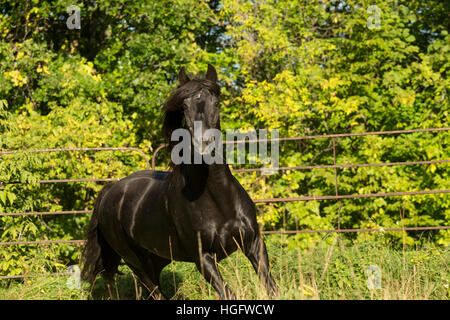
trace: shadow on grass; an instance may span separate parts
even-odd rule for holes
[[[89,298],[95,300],[108,300],[112,299],[127,300],[145,300],[149,297],[150,293],[141,283],[137,277],[135,278],[130,270],[125,266],[122,271],[122,275],[116,275],[115,280],[115,285],[109,289],[105,280],[99,276],[95,282]],[[183,281],[183,275],[179,272],[168,270],[166,268],[161,272],[160,279],[160,290],[167,299],[188,299],[177,292]]]

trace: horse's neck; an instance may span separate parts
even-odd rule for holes
[[[227,191],[228,188],[232,187],[232,177],[231,172],[227,164],[213,164],[209,165],[205,164],[183,164],[179,169],[184,181],[184,191],[188,193],[191,197],[196,198],[205,192],[221,193]]]

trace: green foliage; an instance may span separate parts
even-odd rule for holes
[[[251,1],[227,0],[219,14],[224,21],[226,46],[223,51],[216,54],[218,63],[223,69],[222,80],[228,84],[227,99],[223,102],[226,128],[279,128],[281,136],[317,135],[335,133],[442,127],[448,126],[449,102],[449,44],[448,25],[421,14],[425,10],[421,2],[373,1]],[[341,228],[370,228],[448,224],[450,198],[445,195],[427,195],[377,199],[342,200]],[[444,132],[434,134],[430,133],[343,138],[336,140],[337,164],[369,163],[449,159],[449,134]],[[441,189],[448,189],[448,165],[377,167],[338,170],[339,194],[351,194]],[[255,198],[313,195],[334,195],[334,170],[321,169],[310,171],[289,171],[270,178],[254,175],[239,178]],[[334,200],[316,202],[279,204],[260,207],[260,220],[267,227],[313,229],[336,228],[339,207]],[[320,140],[282,143],[280,153],[280,166],[333,164],[331,139]],[[367,28],[368,6],[376,4],[382,11],[380,29]],[[441,244],[448,244],[448,230],[428,234]],[[303,245],[308,245],[317,235],[301,235],[294,237]],[[409,233],[407,243],[424,240],[421,233]],[[427,2],[426,11],[434,11],[436,6],[447,6],[438,1]],[[418,25],[423,26],[422,17],[430,24],[418,33]],[[391,233],[392,241],[401,240],[401,233]],[[363,240],[374,235],[360,234],[351,236]]]
[[[80,1],[81,30],[69,30],[66,25],[68,1],[32,1],[0,0],[0,150],[20,150],[0,157],[0,213],[90,209],[101,184],[92,183],[38,184],[37,180],[80,178],[119,178],[146,166],[139,154],[118,151],[34,153],[25,150],[52,148],[97,147],[138,147],[149,154],[161,144],[161,105],[175,84],[178,69],[185,65],[191,74],[205,72],[207,63],[216,65],[223,90],[221,101],[222,129],[280,129],[280,137],[420,128],[448,127],[449,101],[450,36],[448,32],[448,1],[387,1],[207,0]],[[450,199],[447,194],[382,198],[369,198],[341,201],[341,228],[379,228],[448,225],[450,217]],[[337,164],[449,159],[449,132],[343,138],[336,140]],[[441,189],[450,189],[448,163],[438,165],[352,168],[338,169],[339,194],[351,194]],[[254,198],[336,194],[333,169],[278,172],[272,176],[244,173],[235,175]],[[258,205],[259,220],[265,229],[333,229],[337,227],[339,203],[329,200]],[[0,216],[0,241],[23,241],[83,238],[88,214],[57,216]],[[78,261],[79,247],[64,244],[51,246],[0,246],[0,274],[5,275],[62,271],[65,265]],[[332,141],[327,139],[280,143],[280,166],[333,164]],[[385,232],[382,238],[384,244],[421,244],[429,239],[443,246],[450,244],[450,231]],[[289,247],[310,247],[323,238],[318,234],[300,234],[289,238]],[[379,28],[368,28],[369,5],[377,5],[381,12]],[[378,237],[370,233],[344,235],[358,243]],[[331,235],[324,240],[331,245],[337,236]],[[161,159],[159,169],[165,169],[167,161]],[[333,268],[340,269],[338,260]]]

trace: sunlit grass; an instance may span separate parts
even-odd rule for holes
[[[275,299],[297,300],[312,299],[409,299],[450,299],[450,273],[449,269],[450,249],[436,247],[395,249],[372,242],[353,244],[346,243],[339,246],[336,242],[331,245],[320,245],[307,249],[292,248],[287,245],[286,236],[266,236],[266,239],[273,275],[280,288],[280,293]],[[111,295],[102,279],[98,278],[92,291],[84,284],[81,290],[67,288],[67,275],[58,277],[36,277],[19,281],[1,282],[0,287],[0,299],[59,299],[63,300],[74,299],[110,299]],[[173,262],[164,269],[161,276],[161,289],[164,294],[172,299],[217,299],[218,295],[205,281],[192,263]],[[270,299],[250,263],[242,252],[236,252],[220,263],[220,269],[224,278],[239,299]],[[147,295],[140,285],[135,282],[131,272],[126,266],[121,266],[121,270],[125,274],[116,277],[116,287],[111,290],[112,298],[129,299],[144,299]],[[374,266],[380,270],[380,289],[369,289],[367,282],[369,275],[366,271],[370,266]]]

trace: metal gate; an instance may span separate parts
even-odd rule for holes
[[[357,229],[341,229],[341,199],[369,198],[432,194],[446,194],[450,193],[449,189],[437,190],[422,190],[403,192],[394,192],[344,195],[339,194],[339,182],[338,169],[348,168],[369,167],[400,166],[442,164],[450,163],[450,159],[423,161],[415,161],[376,163],[348,164],[336,164],[336,140],[345,137],[355,137],[373,135],[383,135],[404,134],[420,132],[450,131],[450,128],[432,128],[430,129],[420,129],[388,131],[357,133],[350,133],[310,136],[304,136],[277,138],[278,141],[294,141],[314,139],[332,139],[333,164],[323,165],[282,167],[277,169],[282,171],[295,170],[334,169],[335,191],[334,195],[314,196],[309,195],[294,197],[270,198],[254,199],[255,204],[260,205],[266,203],[301,201],[335,200],[339,202],[337,229],[325,230],[292,230],[262,231],[266,234],[324,233],[376,232],[383,231],[405,231],[438,230],[450,229],[449,225],[417,227]],[[137,152],[145,159],[146,169],[150,169],[150,163],[145,153],[141,149],[127,147],[119,148],[110,147],[102,148],[71,148],[26,150],[32,153],[61,152],[106,151],[117,151]],[[22,212],[0,213],[0,217],[9,216],[48,215],[59,215],[90,214],[92,210],[85,210],[73,211],[41,212]],[[0,242],[0,245],[48,245],[62,243],[83,244],[85,240],[77,240],[20,241]],[[39,180],[35,182],[40,184],[57,183],[108,182],[120,180],[117,178],[83,178],[81,179],[63,179]],[[159,152],[167,146],[163,145],[155,150],[152,159],[152,169],[156,168],[156,158]],[[232,172],[252,172],[264,170],[260,168],[245,168],[241,169],[232,169]],[[0,279],[25,278],[31,275],[16,275],[14,276],[0,276]],[[258,139],[249,141],[236,141],[232,143],[243,143],[265,141],[270,141],[274,139]],[[19,151],[0,151],[0,156],[14,153]],[[54,273],[56,274],[34,275],[35,276],[48,276],[63,275],[67,273]],[[16,182],[4,182],[7,183],[18,183]]]

